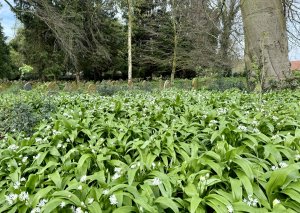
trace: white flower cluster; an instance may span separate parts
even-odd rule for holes
[[[283,168],[288,167],[288,164],[284,162],[280,162],[279,165],[279,167],[274,165],[273,167],[272,165],[271,169],[274,171],[278,169],[280,168],[278,167]]]
[[[138,162],[133,164],[129,167],[132,169],[134,169],[141,166],[141,164],[142,163]]]
[[[76,208],[75,206],[71,206],[71,209],[73,213],[86,213],[86,211],[84,211],[80,208],[82,207],[78,207]]]
[[[216,120],[211,120],[209,124],[209,127],[212,127],[218,123],[218,121]]]
[[[57,148],[66,148],[67,147],[64,143],[64,146],[62,143],[58,143],[57,146]],[[67,138],[67,140],[68,140],[68,139]]]
[[[162,182],[158,177],[157,177],[156,177],[152,180],[152,184],[153,186],[157,186],[163,183]]]
[[[80,178],[80,182],[83,182],[81,183],[86,182],[87,178],[87,176],[85,175]]]
[[[288,167],[288,164],[284,162],[280,162],[279,165],[282,169],[283,168]]]
[[[274,206],[278,204],[280,204],[280,200],[278,199],[274,199],[272,205],[273,203],[273,207]]]
[[[218,111],[218,115],[222,115],[226,114],[228,110],[225,108],[221,108],[216,111]]]
[[[206,184],[208,179],[209,179],[210,175],[208,172],[207,174],[206,174],[202,176],[200,176],[200,182],[205,185]]]
[[[247,132],[248,129],[246,129],[248,128],[243,125],[239,125],[238,128],[240,130],[244,132]]]
[[[11,193],[11,194],[5,196],[6,200],[7,201],[9,205],[11,205],[17,201],[18,197],[18,195],[16,194]]]
[[[113,180],[115,180],[121,177],[121,170],[122,172],[121,168],[115,168],[114,171],[115,173],[112,177]]]
[[[107,189],[106,189],[101,193],[104,195],[108,195],[109,194],[109,190]]]
[[[118,201],[115,195],[114,194],[110,196],[109,199],[111,205],[117,205],[118,203]]]
[[[44,199],[40,200],[40,201],[37,206],[38,207],[33,208],[30,213],[40,213],[41,212],[41,208],[46,205],[46,203],[49,201],[47,199]]]
[[[244,204],[245,203],[249,206],[257,207],[258,201],[256,198],[253,198],[253,195],[249,195],[247,200],[245,197],[243,200]]]
[[[61,132],[56,130],[53,130],[53,134],[54,136],[62,134],[61,133]]]
[[[252,123],[253,126],[258,126],[259,124],[260,123],[256,120],[253,120]]]
[[[12,193],[8,195],[5,195],[6,200],[9,205],[11,205],[16,202],[19,197],[20,202],[21,201],[28,201],[29,197],[29,196],[28,192],[21,192],[19,195],[17,194]]]
[[[20,147],[14,144],[13,144],[9,146],[8,149],[13,150],[11,151],[15,151]]]

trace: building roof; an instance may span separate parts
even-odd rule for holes
[[[300,71],[300,60],[296,61],[291,61],[291,70],[293,71],[297,70]]]

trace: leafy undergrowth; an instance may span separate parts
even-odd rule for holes
[[[148,93],[138,92],[127,92],[109,97],[60,93],[53,97],[57,110],[49,119],[42,119],[32,136],[28,137],[21,133],[7,133],[0,143],[0,212],[113,212],[117,213],[136,212],[220,212],[300,212],[300,144],[300,92],[292,92],[288,91],[264,94],[261,99],[255,94],[248,94],[235,91],[228,91],[223,93],[199,91],[169,91]],[[37,91],[30,91],[27,95],[34,95]]]

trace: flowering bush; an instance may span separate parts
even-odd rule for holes
[[[0,212],[116,212],[220,212],[300,212],[300,153],[300,106],[300,92],[267,93],[261,96],[232,91],[222,93],[216,92],[170,90],[150,93],[125,91],[109,97],[85,94],[78,95],[61,93],[52,98],[58,110],[50,118],[40,121],[34,133],[29,137],[17,132],[6,133],[0,142]],[[27,95],[35,95],[37,91],[29,91]]]

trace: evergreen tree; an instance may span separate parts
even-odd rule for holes
[[[0,78],[7,78],[9,79],[13,77],[12,73],[13,69],[10,56],[9,53],[9,48],[7,44],[5,42],[6,38],[4,35],[2,26],[0,24]]]

